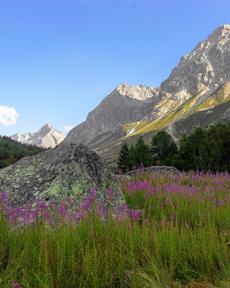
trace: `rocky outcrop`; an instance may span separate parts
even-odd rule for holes
[[[178,102],[177,106],[181,105],[191,98],[199,95],[191,109],[192,110],[211,95],[217,88],[221,86],[230,79],[230,25],[225,24],[221,26],[210,35],[206,40],[199,43],[191,53],[182,57],[180,63],[172,71],[168,79],[163,82],[160,87],[160,95],[164,98],[170,99],[174,104]]]
[[[226,81],[230,79],[230,25],[222,25],[209,36],[206,40],[199,43],[191,53],[181,58],[179,65],[172,71],[168,79],[162,83],[160,89],[162,93],[168,93],[176,95],[191,95],[195,96],[202,91],[207,89],[211,92]]]
[[[86,147],[82,145],[65,145],[54,149],[43,152],[35,156],[27,157],[8,167],[0,170],[0,191],[6,191],[10,196],[11,201],[18,206],[30,202],[34,202],[37,198],[48,200],[54,198],[58,200],[64,199],[70,196],[74,199],[76,206],[79,206],[93,187],[97,190],[97,199],[102,201],[106,204],[108,199],[107,190],[109,187],[113,189],[113,205],[117,205],[124,201],[122,193],[111,173],[101,158],[95,153],[91,151]]]
[[[38,131],[34,133],[14,134],[11,138],[16,141],[26,144],[32,145],[44,148],[53,148],[55,147],[63,141],[65,137],[62,133],[53,128],[50,124],[46,124]]]

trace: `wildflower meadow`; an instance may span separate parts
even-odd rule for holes
[[[207,173],[183,173],[176,175],[165,175],[141,173],[130,177],[118,177],[120,181],[127,203],[113,209],[96,200],[96,191],[92,188],[79,210],[74,207],[74,201],[70,198],[60,203],[54,201],[45,202],[40,200],[35,204],[29,204],[22,207],[14,207],[5,192],[0,193],[0,287],[7,288],[33,288],[118,287],[134,287],[173,288],[186,287],[190,288],[203,287],[230,287],[230,175],[226,173],[211,174]],[[108,192],[108,198],[112,201],[113,191],[109,187]]]

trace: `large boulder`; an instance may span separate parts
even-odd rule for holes
[[[8,193],[11,201],[16,205],[22,205],[29,202],[33,202],[37,199],[42,199],[49,200],[53,198],[60,200],[70,197],[74,198],[75,205],[80,205],[86,197],[91,189],[94,188],[97,190],[97,199],[104,202],[104,204],[108,203],[108,195],[107,191],[110,187],[113,191],[113,198],[112,202],[114,206],[118,205],[124,202],[124,198],[120,188],[117,183],[114,177],[104,162],[96,153],[91,151],[83,145],[66,144],[59,146],[54,149],[45,151],[37,155],[30,157],[26,157],[14,164],[6,168],[0,170],[0,191],[4,191]]]

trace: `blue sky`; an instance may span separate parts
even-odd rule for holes
[[[0,0],[0,134],[10,135],[16,132],[35,131],[47,121],[63,132],[65,126],[76,125],[85,119],[87,113],[91,110],[120,83],[125,82],[132,84],[146,84],[152,86],[158,86],[160,82],[167,78],[171,70],[178,62],[181,56],[188,53],[200,41],[207,37],[215,28],[224,23],[230,23],[230,0],[90,0]]]

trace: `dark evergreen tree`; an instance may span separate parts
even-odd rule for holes
[[[0,137],[0,168],[3,168],[17,161],[23,157],[28,156],[34,155],[42,151],[44,151],[44,149],[34,146],[22,144],[15,141],[8,137],[3,136],[5,137]]]
[[[216,141],[208,135],[207,131],[200,128],[197,128],[194,133],[188,136],[184,136],[181,141],[180,145],[181,167],[185,170],[206,171],[214,171],[217,169],[220,156],[218,145]]]
[[[129,149],[129,153],[128,168],[130,170],[132,170],[137,168],[137,161],[136,150],[134,145],[130,145]]]
[[[177,147],[173,139],[169,134],[164,131],[159,131],[154,137],[153,135],[151,146],[151,152],[154,166],[155,165],[171,165],[173,164],[173,160],[175,157],[176,154],[177,156],[178,151]]]
[[[218,124],[220,125],[213,126],[208,129],[208,132],[209,136],[217,142],[220,155],[220,158],[218,164],[218,170],[221,171],[230,171],[230,125]]]
[[[128,147],[127,143],[123,143],[119,156],[118,163],[118,169],[122,171],[124,173],[128,171],[129,167],[129,145]]]
[[[136,166],[139,167],[143,166],[146,167],[150,166],[152,163],[151,158],[150,147],[144,142],[144,138],[141,136],[138,140],[135,146],[136,158]]]

